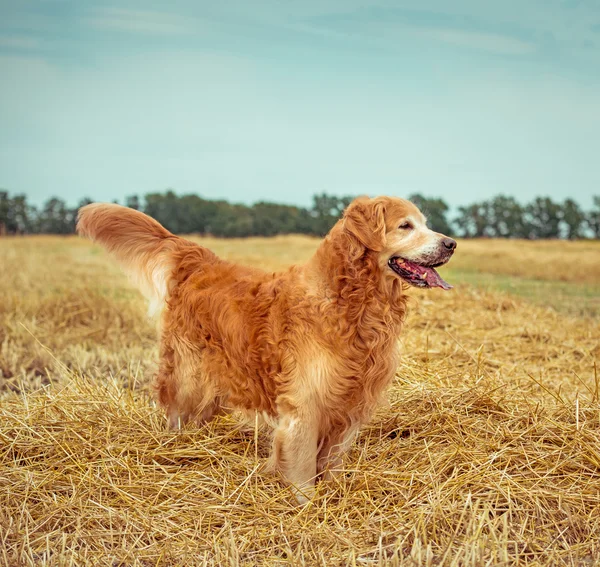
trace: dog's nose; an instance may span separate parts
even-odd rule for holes
[[[454,250],[457,246],[457,242],[449,237],[445,237],[442,241],[443,245],[448,249],[450,250]]]

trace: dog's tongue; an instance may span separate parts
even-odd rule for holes
[[[447,290],[452,289],[452,286],[445,281],[437,272],[434,268],[423,266],[410,261],[399,258],[396,261],[397,265],[404,273],[403,277],[412,283],[421,287],[438,287]],[[419,281],[418,285],[415,280]]]
[[[420,266],[420,268],[426,275],[425,281],[426,281],[429,287],[439,287],[445,290],[449,290],[453,287],[445,281],[438,273],[435,269],[431,268],[425,267]]]

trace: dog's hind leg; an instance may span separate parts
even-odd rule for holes
[[[202,370],[201,359],[196,353],[191,353],[177,342],[175,348],[162,344],[161,359],[156,384],[159,401],[165,409],[170,429],[179,429],[191,421],[195,421],[199,425],[205,423],[223,410],[220,397]]]
[[[179,429],[193,421],[196,425],[200,426],[210,421],[217,415],[226,413],[227,411],[221,404],[221,399],[212,392],[212,390],[207,388],[201,393],[196,392],[192,393],[179,390],[173,400],[169,400],[167,403],[161,402],[165,407],[166,412],[170,429]]]
[[[214,396],[205,396],[201,405],[196,407],[193,417],[194,422],[199,426],[204,425],[215,417],[220,415],[224,415],[230,412],[232,410],[223,406],[221,397],[212,395]]]
[[[180,429],[189,423],[194,422],[197,426],[201,426],[212,420],[215,416],[224,414],[228,412],[221,404],[218,397],[209,398],[208,396],[204,396],[202,400],[194,405],[194,400],[179,399],[177,404],[172,404],[166,409],[167,417],[170,429]]]

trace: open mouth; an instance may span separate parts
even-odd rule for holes
[[[449,290],[453,287],[445,281],[437,272],[433,266],[425,266],[397,257],[391,257],[388,263],[391,269],[405,281],[410,284],[417,287],[426,288],[440,287],[445,290]],[[434,266],[441,265],[446,262],[440,262]]]

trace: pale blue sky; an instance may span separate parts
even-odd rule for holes
[[[503,192],[524,201],[544,193],[561,200],[570,196],[589,207],[592,194],[600,194],[600,4],[599,0],[406,1],[305,0],[301,2],[176,0],[165,2],[127,0],[113,5],[104,2],[0,0],[0,187],[28,194],[35,203],[57,194],[73,203],[85,195],[101,201],[173,187],[178,192],[250,203],[261,199],[307,205],[314,193],[406,195],[417,191],[458,205]]]

